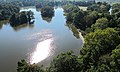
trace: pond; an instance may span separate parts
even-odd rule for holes
[[[29,8],[21,8],[21,11],[26,11],[30,10],[34,12],[35,21],[34,24],[30,24],[21,25],[17,27],[11,27],[10,24],[5,21],[0,22],[0,72],[16,72],[17,64],[17,62],[21,60],[22,59],[24,59],[31,63],[31,64],[36,63],[39,65],[49,66],[47,65],[50,63],[54,56],[55,56],[62,52],[66,52],[72,50],[73,50],[75,54],[79,54],[79,51],[83,44],[83,39],[80,33],[78,32],[77,31],[75,27],[71,25],[66,25],[66,21],[63,10],[62,8],[56,8],[55,10],[55,14],[53,18],[47,18],[41,17],[41,15],[40,11],[38,11],[33,7]]]

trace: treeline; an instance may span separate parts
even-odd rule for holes
[[[30,1],[26,1],[22,0],[24,1],[15,1],[9,2],[17,6],[21,7],[34,6],[35,6],[35,1],[34,0]]]
[[[11,1],[0,1],[0,4],[8,4],[6,3],[12,4],[16,6],[22,7],[31,6],[35,6],[35,2],[36,3],[34,0],[28,1],[24,0],[20,0],[16,1],[18,0],[14,1],[10,0]]]
[[[89,9],[89,6],[87,11],[83,11],[81,10],[76,6],[72,6],[64,7],[64,11],[67,13],[65,14],[68,21],[71,21],[73,25],[74,25],[78,28],[84,31],[87,34],[84,36],[84,40],[85,42],[83,48],[80,49],[80,53],[78,56],[73,54],[72,51],[66,53],[62,53],[55,57],[47,68],[43,68],[42,66],[38,67],[38,66],[34,64],[32,65],[23,60],[19,62],[18,63],[17,71],[19,72],[23,71],[21,72],[120,72],[120,10],[117,9],[119,9],[120,4],[116,4],[112,5],[112,14],[109,13],[110,6],[106,3],[99,3],[101,2],[94,4],[94,8],[92,4]],[[96,9],[97,6],[100,10]],[[114,10],[115,9],[116,9],[118,10]],[[68,19],[69,18],[71,19]],[[87,23],[84,23],[85,22]]]
[[[10,18],[10,16],[14,14],[15,13],[19,13],[20,9],[19,7],[14,5],[10,3],[0,3],[0,22],[2,20],[6,20]]]
[[[71,5],[83,6],[87,6],[91,5],[95,3],[95,1],[86,1],[88,2],[84,1],[64,1],[66,2],[62,1],[64,2],[60,1],[54,1],[56,2],[48,1],[38,2],[40,1],[36,2],[36,6],[35,4],[36,8],[41,8],[45,6],[46,5],[54,7],[58,6]]]

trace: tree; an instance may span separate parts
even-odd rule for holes
[[[120,3],[116,3],[112,5],[112,14],[114,14],[120,11]]]
[[[42,7],[41,11],[41,15],[44,17],[53,17],[54,15],[54,8],[49,6],[44,6],[46,7]]]
[[[116,8],[120,9],[120,3],[115,3],[112,5],[112,9],[116,9]]]
[[[84,12],[79,10],[73,17],[73,22],[77,28],[80,28],[81,30],[85,30],[86,26],[84,19],[83,19],[85,15],[84,16]]]
[[[105,3],[99,2],[98,3],[90,5],[87,9],[87,10],[100,12],[101,13],[105,13],[109,12],[109,11],[111,7],[109,4],[104,2]]]
[[[49,69],[48,67],[48,72],[80,72],[80,67],[79,63],[77,59],[77,56],[73,55],[72,52],[68,52],[66,53],[62,53],[56,57],[55,57],[51,63]]]
[[[97,29],[101,29],[102,30],[109,27],[109,22],[107,18],[98,18],[100,19],[96,20],[96,23],[91,26],[92,31],[95,31]]]
[[[41,67],[43,66],[39,67],[35,64],[32,64],[32,65],[28,63],[24,60],[20,60],[22,61],[18,62],[17,72],[45,72],[43,68]]]
[[[116,49],[112,51],[112,56],[111,54],[112,61],[111,62],[112,70],[115,72],[115,71],[118,72],[120,71],[120,43],[116,48]]]
[[[28,22],[28,19],[25,11],[24,11],[20,13],[19,20],[20,21],[19,24],[23,24]]]
[[[76,15],[80,10],[81,9],[77,6],[71,5],[65,5],[63,8],[66,15],[67,22],[73,22],[74,20],[74,16],[76,16]],[[77,21],[77,20],[76,19],[76,21]]]
[[[17,26],[22,24],[26,24],[24,23],[28,24],[29,23],[30,24],[32,19],[35,17],[33,15],[35,14],[31,11],[22,11],[22,12],[14,14],[11,16],[9,21],[10,21],[11,26]]]
[[[80,51],[80,58],[81,66],[81,70],[86,71],[88,69],[89,69],[94,66],[95,67],[99,66],[98,65],[99,57],[101,57],[103,55],[111,53],[114,48],[115,50],[115,47],[120,43],[119,39],[120,41],[120,38],[118,32],[111,28],[106,28],[108,29],[101,30],[97,30],[94,32],[89,33],[86,35],[84,41],[85,39],[85,43],[83,47]]]
[[[77,6],[73,5],[65,5],[63,8],[65,13],[73,12],[77,13],[76,12],[80,10],[81,9]]]
[[[99,16],[98,13],[99,12],[93,11],[91,12],[87,15],[84,17],[84,18],[86,25],[87,29],[89,27],[91,27],[91,25],[95,23]]]
[[[16,6],[11,3],[0,3],[0,22],[2,20],[6,20],[10,18],[10,16],[14,14],[19,12],[20,10],[20,8]]]

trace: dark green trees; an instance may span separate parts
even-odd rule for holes
[[[74,25],[78,28],[82,29],[83,31],[86,27],[86,25],[84,19],[83,19],[85,15],[84,16],[84,12],[79,10],[75,15],[74,13],[73,21]]]
[[[67,22],[73,22],[75,14],[81,9],[77,6],[71,5],[65,5],[63,8],[65,13]]]
[[[42,67],[43,66],[39,67],[35,64],[32,64],[32,65],[28,63],[24,60],[20,60],[22,61],[18,62],[17,72],[45,72]]]
[[[112,13],[115,13],[120,11],[120,3],[116,3],[112,5]]]
[[[20,8],[11,4],[7,3],[2,3],[4,4],[0,3],[0,22],[2,20],[6,20],[10,18],[10,16],[14,14],[14,13],[18,13],[20,10]]]
[[[9,19],[11,25],[14,26],[16,26],[22,24],[29,23],[30,24],[32,19],[34,18],[33,14],[34,15],[32,11],[24,11],[16,14],[14,14],[10,17],[10,21]]]
[[[79,58],[71,53],[73,52],[66,52],[68,53],[63,53],[59,54],[56,58],[54,58],[50,65],[49,69],[48,67],[48,72],[80,72],[80,67],[78,59]]]
[[[109,28],[102,30],[98,30],[94,32],[92,32],[86,35],[85,38],[85,43],[83,48],[81,49],[80,54],[81,70],[85,71],[90,69],[92,68],[96,70],[96,68],[100,68],[97,66],[99,66],[104,62],[105,57],[107,57],[105,58],[109,58],[109,54],[111,54],[112,50],[113,50],[117,47],[116,46],[120,44],[120,37],[118,33],[118,32],[111,28]],[[104,63],[108,62],[109,64],[109,62],[105,60],[106,62]],[[105,56],[104,58],[104,54]],[[102,57],[102,61],[101,59]]]
[[[90,6],[89,6],[87,10],[101,12],[99,13],[104,13],[109,11],[111,7],[110,5],[104,2],[105,3],[99,2],[95,4],[93,4]]]
[[[46,7],[42,7],[41,11],[41,15],[44,17],[53,17],[54,15],[54,8],[49,6],[44,6]]]
[[[41,15],[42,19],[48,22],[51,22],[52,18],[54,15],[54,7],[50,6],[45,6],[41,8]]]
[[[102,30],[109,27],[109,22],[107,18],[98,18],[100,19],[96,20],[96,23],[91,26],[92,31],[95,31],[97,29],[101,29]]]
[[[115,71],[113,72],[117,71],[116,72],[119,71],[120,71],[120,43],[116,48],[116,49],[112,51],[112,53],[111,57],[112,61],[110,62],[112,67],[112,71]]]
[[[87,11],[89,10],[85,11],[79,10],[81,9],[77,6],[69,5],[68,6],[64,6],[63,8],[65,13],[67,22],[70,22],[74,24],[72,25],[74,25],[78,28],[85,31],[87,29],[85,28],[91,27],[91,25],[95,23],[98,18],[100,17],[98,12],[96,11]]]

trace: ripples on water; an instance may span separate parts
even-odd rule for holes
[[[53,44],[54,38],[52,32],[49,31],[51,30],[43,30],[38,33],[35,33],[31,35],[28,37],[27,36],[27,40],[37,40],[37,43],[32,53],[28,54],[30,55],[29,60],[29,61],[31,64],[36,63],[38,63],[42,61],[54,53],[52,52],[54,47],[53,48],[54,45]]]

